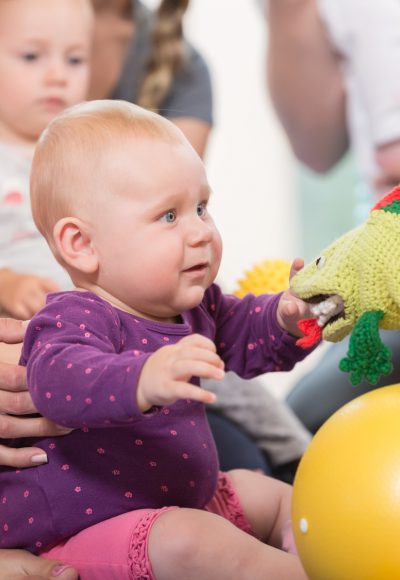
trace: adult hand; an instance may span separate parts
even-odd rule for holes
[[[58,426],[43,417],[26,418],[22,416],[38,413],[27,390],[26,377],[26,369],[18,365],[0,362],[0,439],[7,439],[23,437],[39,437],[65,434],[71,431]],[[19,467],[27,467],[47,462],[47,457],[43,449],[32,447],[15,449],[0,444],[0,465]],[[26,325],[23,321],[4,318],[0,318],[0,341],[13,344],[21,342],[25,333]]]
[[[40,558],[22,550],[5,550],[0,550],[0,580],[22,580],[26,578],[33,580],[78,580],[78,574],[75,569],[67,565],[54,560],[48,560]]]

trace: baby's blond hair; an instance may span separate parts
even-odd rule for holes
[[[178,143],[186,141],[180,130],[168,120],[157,114],[125,101],[108,100],[86,102],[69,108],[55,118],[43,132],[36,147],[32,165],[30,187],[32,214],[36,225],[54,251],[52,236],[54,227],[58,220],[68,216],[81,217],[89,215],[95,211],[96,203],[111,185],[102,169],[106,164],[109,171],[113,156],[120,155],[124,144],[137,139],[159,139],[165,142]],[[118,174],[112,177],[118,180]]]

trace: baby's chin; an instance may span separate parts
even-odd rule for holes
[[[177,309],[181,313],[185,311],[190,310],[199,306],[203,300],[206,289],[200,286],[192,287],[185,298],[182,302]]]

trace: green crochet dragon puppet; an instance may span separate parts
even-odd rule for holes
[[[391,352],[382,342],[379,335],[379,329],[400,329],[400,185],[382,198],[373,208],[365,223],[344,235],[329,246],[321,255],[292,278],[291,287],[294,293],[304,300],[313,304],[311,311],[315,318],[303,320],[298,323],[304,335],[298,342],[299,346],[309,347],[322,338],[332,342],[338,342],[351,333],[347,356],[341,360],[339,367],[342,371],[349,372],[352,384],[357,385],[364,378],[374,385],[382,375],[387,375],[392,371]]]

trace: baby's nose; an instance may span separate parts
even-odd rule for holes
[[[201,220],[197,219],[195,223],[190,227],[188,235],[189,243],[192,245],[202,244],[211,242],[213,235],[213,228],[207,223]]]
[[[66,82],[67,78],[67,66],[63,59],[58,57],[54,57],[49,61],[48,66],[46,72],[46,78],[47,82],[51,83],[62,84]]]

